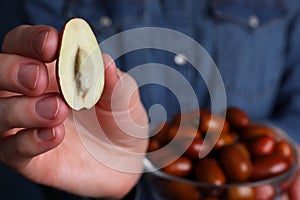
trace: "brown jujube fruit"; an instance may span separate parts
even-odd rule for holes
[[[199,158],[199,154],[202,149],[206,150],[205,149],[205,145],[204,147],[203,139],[201,138],[195,138],[189,146],[185,152],[185,155],[193,159],[197,159]]]
[[[155,151],[159,149],[160,149],[161,146],[158,140],[153,138],[151,139],[150,139],[148,144],[148,148],[147,152],[150,152]]]
[[[242,182],[247,180],[250,176],[252,172],[252,165],[251,161],[248,157],[244,156],[244,153],[240,151],[239,147],[237,147],[234,143],[233,145],[227,146],[222,149],[220,155],[220,161],[221,165],[223,168],[225,173],[229,180],[236,182]]]
[[[184,125],[179,127],[175,126],[170,127],[166,136],[166,141],[169,142],[173,139],[175,138],[178,139],[189,137],[190,138],[202,138],[201,133],[196,127],[188,125]]]
[[[201,182],[208,183],[215,185],[222,185],[226,183],[226,179],[225,175],[220,166],[215,159],[211,158],[202,158],[204,159],[200,159],[195,165],[194,174],[195,174],[195,178],[196,180]]]
[[[253,162],[253,168],[251,176],[250,175],[250,180],[255,181],[261,180],[273,177],[286,171],[289,167],[289,163],[287,159],[281,156],[274,154],[272,154],[270,155],[255,159]]]
[[[220,149],[222,147],[233,144],[237,139],[235,135],[229,132],[225,132],[221,133],[214,147],[214,149]],[[210,134],[215,134],[213,133],[207,133]]]
[[[241,154],[244,154],[242,155],[249,159],[251,159],[251,155],[250,152],[245,143],[241,142],[237,142],[234,144],[235,146]]]
[[[286,158],[290,161],[290,162],[292,165],[295,159],[295,157],[293,149],[291,145],[286,141],[282,140],[283,141],[279,141],[276,145],[275,150],[276,154],[280,155]]]
[[[187,183],[175,181],[169,181],[165,184],[163,185],[164,189],[163,187],[164,192],[162,193],[167,193],[168,196],[171,197],[172,200],[202,200],[201,195],[197,187]]]
[[[199,127],[200,117],[200,110],[194,110],[196,111],[192,111],[184,113],[180,113],[174,116],[171,122],[172,126],[177,126],[181,125],[186,126],[193,126],[197,128]]]
[[[249,125],[250,121],[249,117],[248,116],[242,109],[235,107],[229,107],[226,111],[226,118],[232,128],[236,129],[240,129],[245,127]]]
[[[255,192],[253,188],[248,186],[235,186],[237,187],[233,187],[227,188],[226,196],[226,200],[256,200],[255,197]]]
[[[251,142],[251,144],[249,148],[250,149],[253,156],[263,156],[271,154],[274,152],[276,142],[275,141],[274,137],[267,135],[254,139],[255,140]]]
[[[170,164],[163,168],[162,169],[164,172],[174,176],[182,177],[186,176],[191,173],[192,167],[192,162],[189,158],[182,156],[180,157]]]
[[[228,132],[229,130],[229,125],[225,118],[224,117],[204,110],[200,114],[200,127],[199,127],[202,133],[207,133],[208,131],[213,132]]]
[[[162,143],[167,134],[168,131],[170,126],[167,122],[162,122],[164,123],[161,123],[157,126],[156,127],[153,131],[152,129],[151,135],[152,133],[151,138],[153,138],[157,140]]]
[[[243,129],[244,130],[240,132],[241,139],[249,141],[257,138],[263,136],[267,135],[272,136],[276,135],[276,132],[271,127],[264,125],[252,124]]]

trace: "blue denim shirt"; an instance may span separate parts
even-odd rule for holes
[[[6,18],[11,20],[3,22],[2,30],[6,31],[13,26],[23,23],[52,25],[61,30],[64,23],[72,17],[81,17],[87,20],[92,26],[100,42],[123,31],[141,27],[161,27],[178,31],[192,38],[203,46],[218,68],[225,86],[227,105],[232,105],[240,107],[246,111],[253,120],[268,122],[283,129],[295,140],[300,142],[300,87],[299,79],[300,75],[300,1],[294,0],[172,0],[58,0],[54,2],[46,0],[24,0],[17,5],[10,1],[11,6],[16,8],[17,13],[7,10],[2,11]],[[211,103],[207,87],[201,76],[189,62],[178,60],[179,55],[159,49],[140,49],[140,50],[127,53],[116,60],[119,67],[125,71],[129,71],[140,65],[147,63],[159,63],[170,67],[183,75],[189,82],[196,94],[200,108],[210,107]],[[163,75],[160,80],[162,84],[148,84],[140,87],[141,98],[147,110],[158,104],[164,108],[168,119],[181,110],[177,96],[182,96],[185,106],[183,110],[194,109],[188,105],[190,99],[184,87],[173,78]],[[134,75],[138,83],[142,83],[145,78],[156,79],[158,75],[154,67],[141,76]],[[164,85],[179,88],[180,94],[175,95]],[[180,46],[187,45],[182,41],[169,38]],[[182,52],[182,55],[193,55],[193,50],[191,46],[190,52]],[[159,115],[152,121],[160,121]],[[124,48],[124,43],[117,48]],[[154,42],[156,38],[148,38]],[[134,43],[135,39],[126,43]]]

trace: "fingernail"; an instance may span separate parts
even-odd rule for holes
[[[38,134],[37,134],[41,141],[47,141],[51,140],[55,138],[55,130],[53,129],[39,129],[38,132]]]
[[[39,65],[25,65],[27,66],[22,66],[18,71],[17,78],[20,84],[26,88],[30,90],[31,90],[35,89],[39,78]]]
[[[34,49],[38,55],[42,55],[45,44],[45,42],[48,36],[49,32],[48,31],[45,31],[38,33],[35,39],[34,38],[34,43],[33,45]]]
[[[36,111],[39,116],[45,119],[53,119],[57,116],[59,109],[60,105],[59,102],[59,98],[56,96],[52,96],[50,97],[46,97],[38,101],[36,105]]]

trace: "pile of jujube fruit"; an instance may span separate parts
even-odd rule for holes
[[[164,149],[163,153],[153,156],[149,158],[154,165],[166,162],[170,157],[175,156],[179,157],[172,162],[162,167],[162,171],[173,176],[185,178],[189,180],[216,185],[221,185],[233,183],[245,183],[263,180],[274,177],[287,171],[295,162],[295,152],[293,147],[289,141],[283,137],[271,126],[252,122],[244,111],[236,107],[227,108],[225,116],[222,116],[203,109],[176,115],[170,122],[165,122],[159,126],[155,135],[151,136],[149,141],[148,152],[154,152],[160,149]],[[204,139],[207,134],[220,134],[211,151],[204,158],[199,158],[199,152],[204,146]],[[184,151],[179,147],[189,141],[188,146]],[[176,145],[166,148],[171,141]]]

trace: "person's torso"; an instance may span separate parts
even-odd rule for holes
[[[197,44],[192,46],[184,39],[190,37],[205,49],[218,68],[225,86],[227,104],[241,107],[254,118],[269,116],[274,106],[278,89],[285,67],[288,30],[293,9],[288,4],[292,1],[269,0],[207,0],[203,1],[195,0],[126,0],[118,1],[114,0],[56,1],[55,6],[52,2],[45,0],[27,0],[27,8],[34,8],[39,11],[29,13],[31,22],[36,24],[47,23],[61,29],[64,22],[71,17],[83,17],[91,24],[100,42],[105,43],[103,50],[112,54],[121,69],[128,72],[135,77],[138,83],[142,99],[146,109],[150,109],[155,121],[162,120],[165,116],[160,107],[164,108],[169,119],[180,110],[184,111],[198,108],[191,93],[192,88],[200,108],[211,106],[209,90],[216,91],[213,76],[204,81],[202,74],[197,69],[207,65],[207,63],[203,63],[203,51],[200,56]],[[117,37],[118,42],[110,46],[107,39],[127,30],[131,30],[133,35],[125,34]],[[185,36],[181,38],[176,34],[164,35],[165,31],[177,31]],[[149,27],[157,27],[158,32],[151,34]],[[171,45],[175,46],[175,50],[168,50]],[[49,10],[43,10],[44,3]],[[146,37],[142,37],[143,31],[146,31]],[[218,98],[217,94],[212,98]],[[189,62],[192,58],[193,62]]]

